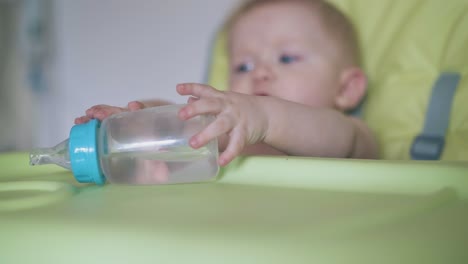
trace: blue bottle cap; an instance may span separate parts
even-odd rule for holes
[[[95,183],[102,186],[105,182],[105,178],[100,167],[100,164],[97,149],[97,136],[100,125],[100,121],[94,119],[86,123],[73,126],[70,132],[69,141],[69,152],[71,165],[74,176],[78,182],[87,183]]]

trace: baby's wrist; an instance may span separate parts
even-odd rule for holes
[[[258,114],[257,120],[255,122],[258,126],[258,132],[260,136],[260,141],[264,141],[268,138],[270,129],[270,124],[272,124],[271,115],[270,113],[269,115],[269,109],[271,109],[271,98],[265,97],[256,97],[258,102],[253,103],[257,109],[255,109]]]

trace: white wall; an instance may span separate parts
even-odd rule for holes
[[[175,85],[180,82],[203,82],[205,78],[212,41],[215,32],[229,12],[240,0],[205,0],[201,1],[189,0],[79,0],[54,0],[54,28],[51,79],[51,89],[40,99],[39,118],[44,119],[39,124],[38,137],[34,145],[39,146],[53,145],[67,137],[75,117],[82,115],[89,106],[102,103],[114,105],[125,105],[128,101],[137,99],[162,98],[181,103],[187,100],[175,94]]]
[[[20,13],[22,6],[21,2],[17,1],[0,1],[0,152],[5,151],[24,150],[30,148],[34,140],[34,120],[32,117],[33,102],[32,93],[28,87],[27,82],[24,77],[26,73],[24,60],[18,43],[20,27]]]

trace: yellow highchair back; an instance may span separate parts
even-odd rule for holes
[[[330,0],[342,11],[350,17],[356,28],[360,41],[363,58],[363,66],[368,74],[370,82],[368,93],[362,107],[362,117],[374,131],[378,140],[380,149],[380,157],[384,159],[468,160],[468,51],[468,0],[451,0],[447,1],[433,0]],[[209,78],[209,84],[219,89],[227,89],[227,61],[224,32],[221,31],[216,39]]]

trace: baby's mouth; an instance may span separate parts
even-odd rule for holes
[[[254,93],[254,95],[259,96],[269,96],[269,94],[261,92],[256,92],[258,93]]]

